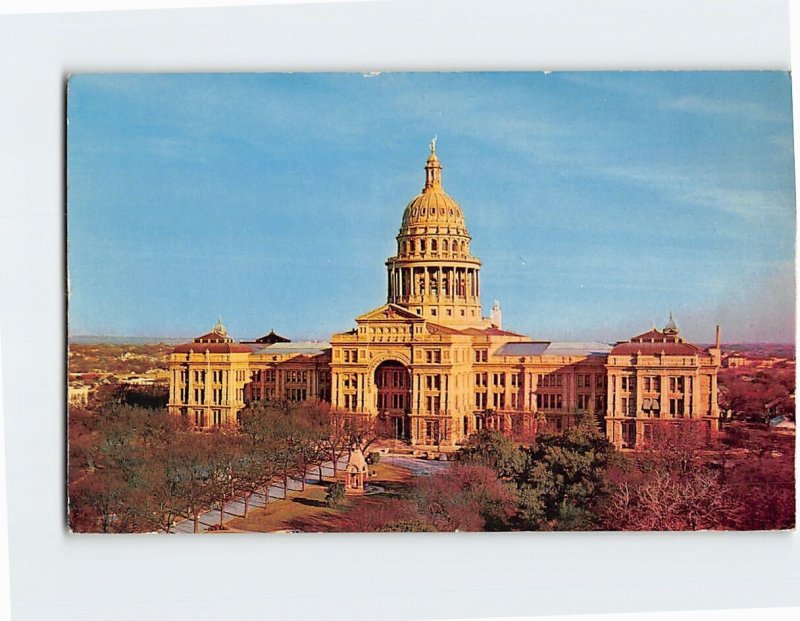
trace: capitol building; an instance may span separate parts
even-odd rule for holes
[[[663,330],[653,329],[615,344],[539,341],[503,328],[500,305],[495,301],[487,318],[482,314],[480,260],[471,253],[471,239],[461,207],[442,188],[442,167],[433,142],[426,160],[423,190],[406,205],[396,240],[396,254],[387,259],[386,303],[355,318],[355,328],[332,335],[329,342],[294,342],[273,332],[251,342],[235,342],[219,321],[210,332],[174,348],[169,357],[169,411],[202,429],[236,424],[239,412],[249,403],[283,398],[296,402],[317,399],[329,402],[335,411],[384,419],[394,437],[420,448],[454,449],[477,429],[490,428],[521,438],[545,429],[558,431],[575,425],[580,418],[592,418],[617,448],[635,448],[650,435],[655,421],[701,421],[709,432],[719,429],[717,374],[720,364],[720,334],[717,328],[715,346],[705,349],[684,341],[671,315]]]

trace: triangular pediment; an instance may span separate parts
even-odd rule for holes
[[[397,305],[389,303],[366,313],[356,318],[356,323],[380,321],[424,321],[424,318],[415,313]]]

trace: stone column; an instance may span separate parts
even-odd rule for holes
[[[192,405],[194,402],[194,394],[193,375],[195,371],[192,367],[192,365],[188,363],[187,367],[187,404]]]
[[[663,372],[660,375],[661,390],[660,395],[660,417],[663,418],[669,416],[669,376]]]
[[[643,378],[640,374],[640,370],[636,369],[634,373],[636,381],[635,386],[636,391],[635,400],[635,411],[637,419],[640,415],[640,412],[642,412],[643,401],[642,400]],[[638,430],[637,433],[638,436]]]

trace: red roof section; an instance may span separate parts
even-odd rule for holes
[[[195,338],[194,342],[198,343],[205,342],[230,342],[233,340],[228,336],[217,331],[213,331],[208,333],[201,336]]]
[[[654,328],[647,332],[630,338],[631,342],[649,342],[653,341],[658,342],[680,342],[680,339],[675,335],[669,335]]]
[[[610,355],[630,355],[639,353],[647,355],[651,355],[663,353],[667,355],[702,355],[707,352],[696,346],[688,343],[666,342],[629,342],[616,345],[611,350]]]
[[[192,351],[196,353],[205,353],[206,350],[210,353],[252,353],[252,349],[245,345],[230,342],[222,343],[204,343],[194,342],[177,345],[172,351],[172,353],[188,353]]]
[[[502,330],[493,326],[491,327],[482,329],[474,328],[468,328],[463,330],[463,333],[472,335],[481,336],[485,335],[492,336],[516,336],[514,337],[526,336],[521,334]]]
[[[428,322],[427,326],[429,333],[437,335],[464,335],[466,331],[462,331],[452,328],[438,324]]]

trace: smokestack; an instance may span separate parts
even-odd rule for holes
[[[721,348],[721,329],[719,324],[717,324],[716,327],[716,348],[719,349]]]

